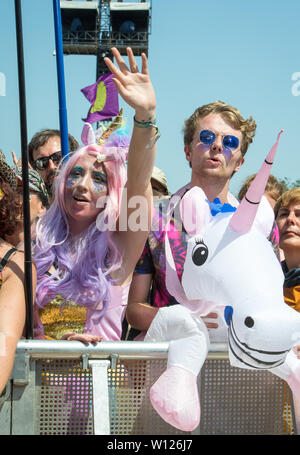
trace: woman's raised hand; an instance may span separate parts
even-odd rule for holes
[[[142,67],[140,73],[133,53],[132,48],[127,48],[127,54],[130,68],[126,65],[120,53],[116,48],[112,48],[112,52],[118,66],[118,68],[107,56],[104,60],[109,69],[115,76],[113,80],[119,93],[127,104],[131,106],[136,112],[136,119],[139,121],[149,121],[154,120],[156,104],[155,93],[150,79],[146,54],[142,53]]]

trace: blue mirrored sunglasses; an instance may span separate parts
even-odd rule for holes
[[[223,147],[232,151],[237,149],[239,145],[239,139],[236,137],[232,135],[227,135],[223,137]],[[200,133],[200,140],[203,144],[208,145],[212,145],[215,141],[217,136],[216,135],[213,131],[209,130],[202,130]]]

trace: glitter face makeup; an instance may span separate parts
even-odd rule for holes
[[[74,167],[73,167],[67,179],[66,184],[67,188],[70,188],[75,185],[78,180],[83,173],[83,168],[80,166],[76,166]]]
[[[93,155],[88,155],[80,158],[71,170],[69,175],[66,180],[65,197],[66,211],[70,219],[73,219],[78,226],[79,221],[84,226],[95,220],[101,209],[97,207],[97,202],[100,197],[107,196],[107,177],[104,171],[103,165],[97,161]]]
[[[93,171],[92,175],[93,179],[93,183],[92,183],[94,191],[98,194],[101,193],[106,190],[107,184],[107,179],[106,174],[100,171]]]
[[[107,178],[105,172],[93,170],[91,171],[92,185],[93,189],[97,194],[104,191],[106,188],[107,182]],[[66,184],[67,188],[70,188],[76,185],[79,181],[87,176],[87,171],[81,166],[78,165],[73,167],[67,179]]]

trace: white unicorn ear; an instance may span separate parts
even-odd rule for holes
[[[275,219],[274,212],[270,204],[265,196],[263,196],[258,207],[258,208],[254,221],[253,226],[257,229],[267,238],[268,238],[271,232],[274,222]]]
[[[81,136],[82,143],[85,145],[89,145],[97,143],[96,142],[96,138],[94,130],[91,124],[86,122],[85,121],[83,128]]]
[[[185,229],[189,235],[193,236],[202,234],[206,225],[211,217],[210,210],[208,203],[206,202],[207,198],[203,190],[199,187],[195,186],[186,193],[182,199],[180,205],[180,209],[181,219],[183,223]]]

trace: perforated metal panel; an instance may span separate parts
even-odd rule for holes
[[[242,434],[246,435],[273,434],[294,434],[291,397],[291,393],[286,383],[279,378],[267,371],[260,371],[243,369],[231,367],[228,360],[217,360],[207,360],[202,370],[201,381],[201,419],[200,430],[201,434],[228,434],[235,435]]]
[[[45,435],[67,435],[93,434],[92,395],[92,381],[90,369],[82,370],[80,361],[63,360],[37,361],[38,387],[37,391],[38,395],[37,400],[40,404],[37,418],[38,426],[38,434]],[[164,422],[153,409],[149,399],[149,390],[152,384],[166,368],[166,360],[127,360],[118,362],[116,369],[108,368],[108,380],[110,411],[110,424],[111,434],[120,435],[137,434],[184,434]]]
[[[205,362],[199,380],[201,411],[200,427],[193,433],[200,434],[295,434],[293,407],[290,390],[284,381],[266,371],[245,370],[231,367],[225,353],[213,352]],[[4,433],[11,431],[15,434],[68,435],[91,435],[95,433],[93,418],[93,389],[91,369],[82,369],[82,360],[59,357],[55,360],[47,360],[36,357],[31,362],[28,384],[13,386],[13,391],[5,403],[10,410],[3,411],[4,405],[0,410],[0,422],[7,422]],[[166,357],[151,358],[151,351],[146,355],[147,359],[138,353],[132,358],[124,356],[118,361],[115,369],[108,368],[108,391],[110,422],[110,432],[114,435],[163,435],[186,434],[168,425],[157,415],[149,400],[149,389],[166,368]],[[98,415],[103,415],[96,406],[97,418],[95,424],[99,425]],[[97,393],[102,398],[102,386],[99,386]],[[24,426],[24,422],[30,422],[29,426]],[[98,361],[94,358],[91,363]]]
[[[39,425],[38,434],[45,435],[89,435],[93,435],[92,402],[92,381],[90,370],[83,370],[80,361],[64,360],[50,360],[37,362],[37,392],[39,395],[36,402],[40,404],[37,419]]]

